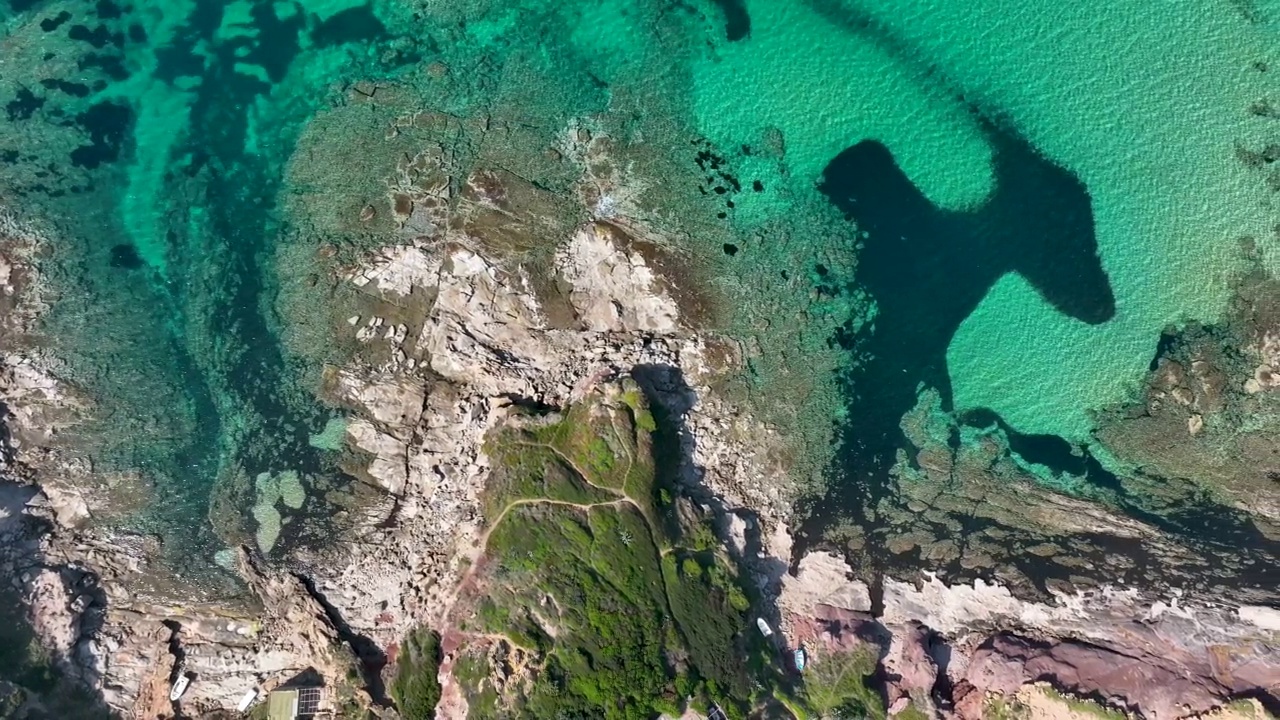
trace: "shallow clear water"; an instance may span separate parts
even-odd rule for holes
[[[146,511],[131,520],[169,537],[172,553],[208,558],[223,544],[208,521],[211,505],[223,528],[245,526],[255,477],[289,471],[341,488],[338,455],[308,441],[339,413],[314,400],[328,331],[321,319],[307,326],[286,299],[319,243],[358,248],[378,242],[347,217],[376,196],[396,157],[383,145],[387,118],[346,112],[348,82],[381,79],[402,93],[400,106],[504,121],[523,135],[462,135],[453,151],[467,161],[499,162],[545,187],[567,190],[574,172],[541,154],[571,118],[590,115],[633,146],[634,169],[652,179],[639,204],[665,213],[730,309],[718,322],[753,347],[742,392],[798,437],[809,439],[819,472],[830,471],[831,441],[843,443],[836,469],[855,487],[882,482],[902,441],[899,425],[923,385],[939,390],[946,410],[994,412],[1012,433],[1089,441],[1092,411],[1133,397],[1165,326],[1221,315],[1248,236],[1270,267],[1280,261],[1275,208],[1264,177],[1238,160],[1237,147],[1258,148],[1276,135],[1273,121],[1248,110],[1275,88],[1274,21],[1268,8],[1190,0],[1153,11],[1149,3],[1088,1],[1064,7],[1032,2],[897,0],[724,0],[678,4],[601,0],[505,2],[180,2],[131,6],[108,0],[8,0],[0,77],[0,180],[5,202],[56,224],[59,244],[48,268],[64,294],[47,327],[73,378],[100,400],[102,412],[78,439],[102,469],[141,472],[157,487]],[[314,496],[300,514],[332,511]]]
[[[383,44],[394,39],[368,6],[175,2],[162,6],[129,6],[105,1],[28,4],[7,19],[6,86],[40,89],[33,111],[10,112],[2,136],[12,158],[3,169],[9,204],[57,224],[55,254],[47,268],[66,297],[55,307],[45,331],[68,362],[67,376],[85,387],[101,406],[76,438],[101,471],[139,473],[155,487],[142,512],[128,521],[165,536],[171,556],[209,560],[222,543],[208,521],[217,486],[225,492],[261,472],[299,471],[319,476],[336,474],[333,457],[307,443],[332,415],[315,401],[305,365],[282,347],[274,301],[279,286],[276,247],[290,236],[278,202],[284,169],[303,124],[324,102],[336,70],[377,77],[404,63]]]

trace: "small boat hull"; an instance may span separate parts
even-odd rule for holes
[[[170,701],[176,701],[180,699],[187,690],[190,684],[190,675],[184,674],[179,676],[172,686],[169,696]]]

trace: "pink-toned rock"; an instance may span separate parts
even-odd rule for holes
[[[794,646],[804,645],[813,648],[820,648],[825,651],[838,653],[849,652],[872,642],[887,641],[883,629],[875,619],[868,614],[826,605],[816,605],[813,610],[813,617],[791,616],[786,619],[789,625],[789,639]]]
[[[890,702],[896,702],[903,699],[912,699],[918,706],[930,704],[930,695],[938,676],[938,667],[929,650],[931,631],[918,623],[913,623],[892,636],[888,651],[882,662],[887,672],[887,689]]]
[[[1270,685],[1274,685],[1280,677],[1275,665],[1265,670],[1261,663],[1236,668],[1240,673],[1230,671],[1230,652],[1223,648],[1220,668],[1213,668],[1214,660],[1205,657],[1200,663],[1190,663],[1176,652],[1150,654],[1131,647],[1119,649],[1072,641],[1042,642],[1014,635],[1002,634],[993,637],[974,653],[965,676],[966,689],[957,703],[957,713],[964,718],[980,718],[982,706],[967,696],[971,693],[982,696],[989,692],[1011,694],[1027,683],[1043,679],[1074,694],[1103,698],[1111,705],[1141,712],[1142,716],[1155,720],[1170,719],[1210,710],[1234,694],[1268,681],[1263,678],[1252,680],[1247,678],[1259,672],[1271,673]]]

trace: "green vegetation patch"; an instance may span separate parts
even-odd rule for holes
[[[930,720],[930,716],[914,704],[909,704],[894,717],[898,720]]]
[[[750,603],[734,578],[714,559],[704,560],[687,554],[680,561],[673,552],[663,558],[662,568],[671,610],[687,643],[692,663],[709,683],[712,694],[746,698],[748,691],[748,674],[738,639],[747,637],[747,613]]]
[[[683,499],[655,503],[655,466],[651,437],[658,427],[636,385],[628,381],[602,387],[558,416],[497,432],[488,447],[496,465],[485,493],[486,510],[493,522],[485,549],[492,560],[484,594],[463,630],[502,635],[531,654],[530,670],[518,691],[506,704],[520,718],[651,718],[663,712],[679,714],[691,697],[701,708],[714,701],[734,717],[743,717],[763,699],[771,699],[776,666],[751,628],[750,601],[735,569],[697,509]],[[476,701],[491,683],[472,677],[462,683]]]
[[[887,716],[882,698],[869,684],[869,680],[876,670],[877,660],[874,649],[861,648],[852,652],[811,655],[800,693],[803,704],[815,717],[837,717],[866,718],[870,720],[882,720]]]
[[[988,699],[984,706],[983,716],[989,720],[1023,720],[1029,716],[1029,709],[1015,697],[993,696]]]
[[[502,558],[499,573],[502,587],[487,598],[497,606],[489,613],[502,624],[486,628],[489,632],[507,633],[511,617],[534,612],[547,626],[539,630],[540,637],[555,638],[546,649],[545,664],[527,698],[527,711],[534,717],[556,717],[558,712],[577,712],[602,717],[649,717],[652,699],[660,695],[668,679],[662,655],[665,618],[662,581],[656,566],[657,553],[642,517],[630,507],[583,510],[553,505],[521,508],[510,513],[491,535],[489,548]],[[616,712],[619,702],[641,714]]]
[[[490,522],[495,521],[507,507],[514,503],[533,500],[547,500],[584,505],[590,505],[614,501],[620,498],[619,494],[589,484],[552,448],[530,441],[525,434],[518,431],[502,431],[496,439],[490,441],[487,449],[495,465],[481,497],[483,509]]]
[[[633,422],[638,429],[646,433],[655,433],[658,429],[656,419],[648,404],[639,387],[625,389],[621,395],[621,399],[631,411]]]
[[[1066,704],[1072,711],[1106,720],[1125,720],[1129,717],[1126,713],[1087,699],[1076,697],[1062,693],[1051,687],[1045,687],[1044,691],[1046,695]]]
[[[630,380],[623,382],[623,389],[602,402],[582,402],[570,407],[565,413],[562,421],[538,429],[535,433],[536,438],[556,449],[593,485],[623,492],[640,502],[651,504],[654,478],[654,468],[650,435],[656,427],[638,387]]]
[[[656,506],[656,473],[652,435],[657,429],[656,421],[636,383],[627,378],[617,386],[611,385],[560,413],[542,418],[525,418],[520,426],[495,430],[485,445],[495,467],[481,499],[490,523],[511,503],[532,500],[549,500],[585,505],[628,499],[642,512],[651,528],[660,528]],[[656,536],[660,545],[667,547],[666,534],[660,530]]]
[[[620,446],[608,406],[594,403],[581,403],[567,409],[562,420],[536,428],[531,432],[534,441],[549,446],[559,453],[579,471],[590,484],[622,492],[626,480],[621,475],[626,465],[625,449]]]
[[[490,678],[491,668],[487,655],[463,652],[454,660],[453,677],[469,698],[467,720],[501,720],[501,699]]]
[[[409,633],[403,644],[397,661],[398,669],[390,688],[390,694],[404,720],[429,720],[435,717],[435,709],[441,694],[441,686],[438,680],[438,671],[441,659],[439,636],[427,628]]]

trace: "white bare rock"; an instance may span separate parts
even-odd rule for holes
[[[806,554],[798,564],[797,571],[784,577],[782,581],[782,591],[778,600],[779,607],[786,613],[803,617],[816,617],[818,604],[845,610],[869,612],[872,606],[869,590],[865,583],[854,579],[852,570],[844,559],[829,552],[817,551]]]
[[[491,395],[504,391],[529,391],[524,375],[550,371],[565,359],[546,335],[545,326],[535,298],[522,277],[505,272],[474,251],[459,246],[446,251],[441,261],[436,303],[419,335],[418,352],[429,357],[430,367],[447,379],[473,386],[480,392]]]
[[[1280,609],[1261,606],[1245,606],[1238,609],[1237,613],[1240,619],[1253,625],[1265,631],[1270,631],[1280,636]]]
[[[990,622],[997,618],[1015,618],[1020,616],[1024,608],[1023,603],[1015,598],[1007,588],[978,580],[972,585],[947,585],[930,574],[918,587],[891,579],[885,580],[885,601],[884,622],[891,624],[900,624],[917,620],[934,629],[946,633],[957,633],[977,623]]]
[[[675,408],[699,433],[698,458],[727,465],[714,473],[697,472],[713,493],[724,487],[745,490],[729,502],[749,503],[746,489],[772,472],[752,466],[770,445],[767,429],[744,420],[723,426],[702,414],[733,413],[719,403],[707,411],[697,402],[713,372],[707,368],[704,340],[681,326],[675,302],[638,253],[627,249],[605,227],[593,223],[578,229],[557,256],[560,279],[580,320],[576,329],[552,326],[522,268],[500,264],[475,247],[455,241],[416,245],[375,254],[376,272],[352,275],[371,278],[364,287],[389,302],[407,293],[435,298],[419,322],[405,333],[416,342],[407,352],[435,378],[402,394],[403,378],[424,377],[402,365],[393,370],[350,367],[341,372],[345,398],[366,411],[347,427],[350,439],[375,457],[366,470],[396,499],[391,516],[380,518],[338,550],[306,560],[320,589],[354,630],[384,645],[397,641],[410,626],[439,623],[453,605],[461,569],[478,558],[477,538],[483,525],[478,498],[490,465],[483,449],[486,433],[504,420],[515,397],[556,405],[568,404],[605,377],[637,367],[682,368],[691,400]],[[789,500],[776,492],[769,500],[782,506]],[[594,314],[600,304],[614,314]],[[385,396],[372,387],[393,388]],[[417,419],[406,422],[416,404]]]
[[[344,398],[365,408],[370,418],[400,436],[411,433],[421,414],[425,395],[425,383],[419,378],[402,374],[382,372],[357,372],[348,368],[339,374],[339,392]]]
[[[374,459],[366,471],[389,493],[398,495],[403,494],[408,477],[405,461],[407,450],[406,442],[381,431],[372,423],[361,418],[356,418],[349,422],[346,429],[348,437],[356,447],[373,455]]]
[[[351,282],[360,288],[370,284],[377,289],[399,297],[403,297],[409,295],[413,287],[429,287],[435,284],[435,276],[439,269],[438,261],[433,257],[423,253],[414,245],[385,247],[350,276]]]
[[[646,331],[662,334],[677,332],[679,320],[677,307],[661,279],[647,264],[639,252],[623,246],[623,234],[606,223],[591,223],[579,229],[557,255],[557,265],[561,273],[573,286],[570,301],[587,329],[594,332],[619,332]]]

